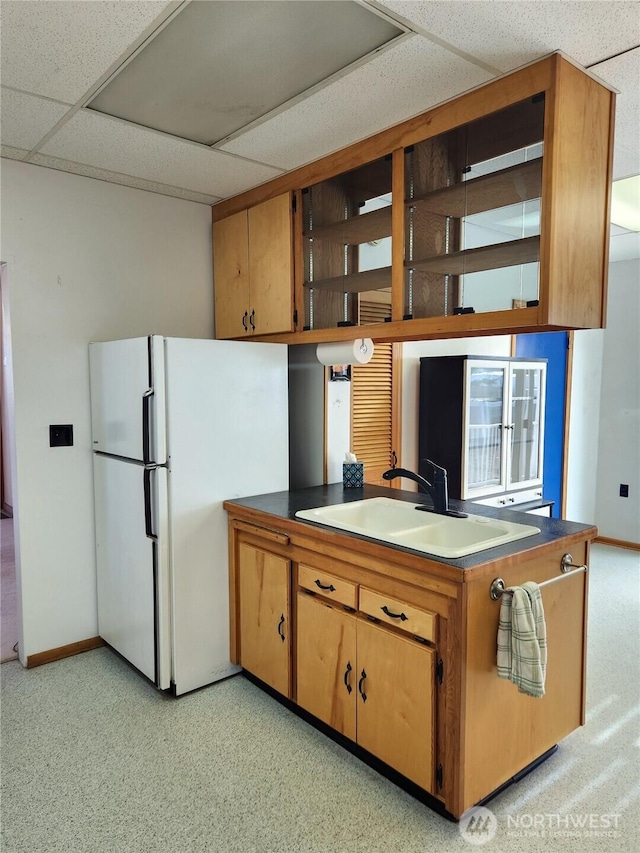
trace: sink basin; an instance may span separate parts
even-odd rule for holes
[[[465,556],[540,533],[540,529],[534,526],[473,515],[463,519],[418,511],[415,504],[382,497],[299,511],[295,515],[301,520],[315,522],[338,529],[367,536],[375,539],[437,556],[455,558]]]

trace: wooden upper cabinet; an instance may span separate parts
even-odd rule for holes
[[[300,317],[294,330],[289,316],[288,334],[280,334],[282,323],[260,325],[257,310],[255,335],[270,335],[270,340],[297,343],[352,339],[362,325],[375,341],[399,341],[560,329],[601,328],[605,323],[615,93],[557,52],[367,139],[213,207],[215,252],[223,263],[228,251],[216,245],[224,236],[217,226],[235,214],[251,212],[292,191],[299,202],[291,241],[291,222],[268,216],[271,233],[266,225],[259,229],[270,240],[289,241],[288,256],[295,258],[293,292]],[[270,278],[275,264],[262,258],[257,239],[249,229],[250,281],[258,274]],[[285,288],[259,288],[274,311]],[[256,243],[255,262],[250,258]]]
[[[293,280],[292,243],[293,237],[290,193],[286,193],[213,223],[215,326],[217,338],[237,338],[249,335],[262,335],[293,331]]]

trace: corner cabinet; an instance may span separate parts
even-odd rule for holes
[[[432,459],[447,469],[450,498],[468,500],[496,496],[494,505],[499,506],[533,500],[542,496],[546,383],[546,360],[507,359],[466,356],[444,356],[420,358],[419,455],[421,469],[426,459]],[[427,467],[420,472],[428,477]]]
[[[214,255],[226,255],[224,223],[237,215],[245,216],[287,190],[297,201],[292,235],[287,224],[279,237],[289,240],[294,259],[293,294],[299,316],[284,336],[274,327],[257,327],[228,333],[241,338],[248,332],[289,343],[312,343],[353,338],[362,326],[375,341],[394,341],[604,326],[608,256],[609,198],[612,171],[614,92],[557,52],[343,150],[214,206]],[[286,280],[290,270],[285,263],[280,270]]]
[[[213,258],[214,280],[215,325],[216,338],[235,338],[292,331],[294,327],[291,193],[285,193],[260,204],[213,223]]]

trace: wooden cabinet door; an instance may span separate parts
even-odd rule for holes
[[[290,193],[286,193],[248,209],[250,289],[249,322],[251,331],[258,335],[293,331],[293,238]]]
[[[290,652],[291,648],[290,627],[290,607],[289,588],[290,566],[289,560],[241,543],[238,564],[240,612],[240,663],[248,671],[284,695],[290,697]]]
[[[215,334],[217,339],[240,337],[249,333],[249,237],[247,211],[240,212],[213,224],[213,260],[214,276]]]
[[[360,745],[427,791],[434,791],[434,650],[359,619],[357,627],[358,658],[357,663],[357,740]]]
[[[356,618],[345,612],[305,593],[299,593],[297,603],[297,701],[300,706],[342,734],[356,741]]]

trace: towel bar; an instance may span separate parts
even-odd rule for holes
[[[574,566],[571,554],[565,554],[562,559],[561,564],[561,568],[562,574],[545,581],[538,584],[539,588],[545,587],[569,576],[588,571],[588,565]],[[490,585],[490,596],[492,600],[496,601],[500,599],[503,594],[513,594],[512,590],[506,588],[502,578],[495,578]]]

